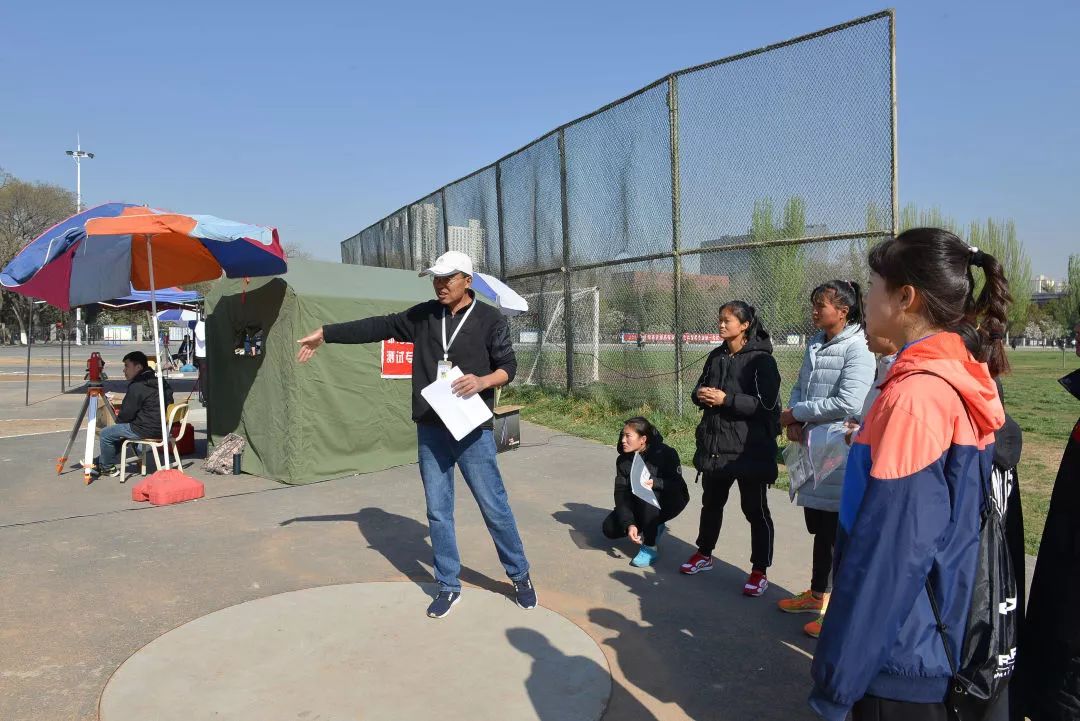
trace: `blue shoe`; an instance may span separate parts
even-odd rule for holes
[[[658,557],[658,552],[655,546],[651,546],[642,545],[637,555],[631,560],[630,565],[641,568],[652,566],[656,561]]]
[[[537,605],[538,601],[536,592],[531,580],[530,575],[526,575],[524,578],[517,581],[513,581],[516,597],[516,602],[522,609],[529,610],[534,609]]]
[[[455,592],[443,590],[439,592],[437,596],[429,606],[427,610],[427,615],[432,618],[442,618],[449,614],[453,606],[459,602],[461,595],[459,592]]]

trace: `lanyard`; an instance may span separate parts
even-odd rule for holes
[[[450,348],[475,306],[477,302],[474,297],[472,302],[451,336],[449,342],[447,342],[446,333],[446,308],[443,309],[442,322],[442,344],[444,352],[444,361],[448,361],[448,353]]]

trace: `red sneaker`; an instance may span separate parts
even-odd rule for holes
[[[743,588],[743,594],[750,597],[758,597],[762,595],[768,587],[768,581],[766,575],[759,571],[753,571],[748,578]]]
[[[707,571],[712,570],[714,566],[711,556],[706,556],[696,551],[695,554],[686,562],[681,565],[680,572],[686,575],[693,575],[703,571]]]

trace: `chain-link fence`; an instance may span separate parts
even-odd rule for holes
[[[481,271],[503,278],[530,302],[530,312],[511,320],[521,382],[608,395],[630,403],[681,411],[706,355],[716,343],[717,308],[727,300],[742,299],[757,307],[773,337],[786,391],[797,374],[809,325],[809,292],[831,278],[865,280],[865,253],[872,242],[895,232],[896,183],[894,16],[889,10],[754,51],[677,72],[595,112],[556,129],[518,151],[403,208],[342,243],[342,262],[419,270],[448,248],[468,253]]]

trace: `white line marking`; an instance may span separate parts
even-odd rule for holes
[[[781,641],[781,644],[793,650],[811,660],[813,660],[813,655],[806,651],[796,646],[785,641]]]
[[[11,435],[6,435],[0,436],[0,440],[24,437],[35,436],[59,433],[70,432],[70,429],[60,429],[60,430],[41,432]]]

